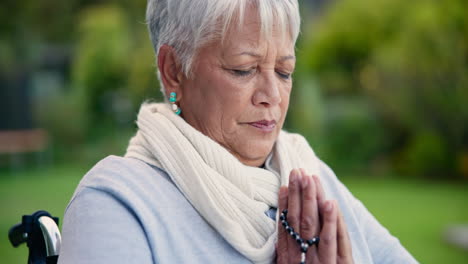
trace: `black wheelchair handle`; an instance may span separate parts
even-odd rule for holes
[[[17,224],[10,229],[8,234],[11,244],[15,247],[17,247],[23,243],[26,243],[29,249],[28,264],[50,264],[57,263],[57,260],[61,243],[61,239],[60,232],[58,228],[58,223],[59,219],[57,217],[53,217],[46,211],[41,210],[29,215],[23,215],[21,223]]]
[[[22,223],[20,223],[10,228],[8,235],[9,239],[9,240],[13,246],[14,247],[16,248],[17,247],[23,243],[27,242],[27,238],[28,236],[26,232]]]

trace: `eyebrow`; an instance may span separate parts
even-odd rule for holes
[[[262,56],[260,54],[252,52],[246,51],[247,52],[242,52],[234,55],[237,56],[246,55],[257,58],[261,58]],[[281,62],[287,60],[291,60],[289,59],[295,60],[296,58],[295,56],[291,55],[285,55],[287,56],[282,56],[277,60]]]
[[[279,61],[292,60],[290,59],[295,60],[296,58],[296,57],[292,55],[289,55],[285,56],[281,56],[278,61]]]

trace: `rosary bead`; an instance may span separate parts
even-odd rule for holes
[[[317,244],[319,242],[319,238],[318,237],[314,237],[314,238],[307,240],[307,244],[310,246],[314,245],[312,244]]]
[[[303,251],[303,253],[301,253],[301,262],[299,263],[304,264],[305,264],[306,260],[306,255]]]
[[[309,245],[305,243],[302,243],[301,246],[301,251],[304,253],[306,253],[308,249]]]
[[[303,243],[303,239],[299,237],[298,238],[297,236],[296,241],[298,244],[302,244]]]
[[[299,237],[297,233],[293,233],[292,238],[293,236],[293,238],[295,241],[298,237],[299,239]]]

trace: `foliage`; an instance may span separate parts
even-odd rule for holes
[[[438,1],[424,0],[410,2],[399,0],[372,1],[368,0],[345,0],[335,2],[320,20],[307,31],[301,45],[299,81],[314,75],[323,91],[326,101],[344,97],[348,98],[361,97],[364,105],[368,105],[368,118],[357,121],[349,115],[349,122],[365,122],[364,127],[373,123],[375,119],[381,120],[378,124],[379,129],[374,125],[370,131],[361,131],[367,137],[372,136],[387,140],[391,146],[380,145],[380,150],[395,168],[414,175],[436,176],[449,173],[450,177],[457,177],[465,173],[460,168],[464,165],[458,161],[463,159],[468,151],[468,109],[465,104],[468,100],[468,19],[464,12],[467,8],[465,0]],[[354,145],[357,138],[352,127],[340,127],[344,136],[337,135],[343,147]],[[364,147],[370,150],[365,156],[374,155],[376,148]],[[342,150],[335,149],[334,156],[339,156]],[[336,141],[331,135],[327,140]],[[343,119],[336,122],[348,122]]]
[[[111,131],[122,131],[126,134],[133,128],[135,115],[141,102],[149,98],[161,98],[155,72],[154,54],[144,21],[146,1],[134,1],[124,0],[110,1],[106,0],[95,3],[84,0],[62,2],[55,0],[17,2],[6,0],[1,3],[0,16],[0,76],[20,76],[28,85],[29,95],[33,104],[33,114],[37,125],[46,129],[51,135],[55,157],[68,156],[73,159],[77,156],[73,154],[87,151],[70,152],[61,150],[72,148],[82,149],[87,144],[108,145]],[[6,89],[17,89],[13,86]]]
[[[140,103],[145,99],[159,96],[159,90],[155,72],[153,50],[144,24],[134,19],[134,13],[123,9],[124,5],[111,5],[107,4],[90,6],[80,10],[76,16],[76,30],[74,34],[76,39],[73,49],[68,81],[60,88],[51,93],[38,92],[35,97],[36,115],[41,125],[49,130],[58,145],[75,146],[94,141],[96,137],[108,138],[109,131],[118,130],[128,131],[133,125],[135,114]]]
[[[407,175],[424,176],[468,177],[468,108],[464,106],[468,100],[468,17],[464,15],[467,5],[465,0],[434,1],[430,0],[407,1],[399,0],[341,0],[326,4],[324,10],[316,11],[303,8],[302,16],[306,21],[297,51],[298,62],[286,128],[306,135],[319,156],[337,168],[370,170],[375,173],[397,170]],[[43,85],[35,91],[35,114],[43,127],[50,131],[57,145],[77,146],[94,142],[96,137],[106,137],[107,132],[132,129],[136,111],[142,101],[149,98],[161,99],[155,73],[155,59],[144,21],[146,1],[116,0],[91,1],[77,0],[62,2],[55,0],[17,2],[5,0],[0,9],[0,71],[5,77],[24,72],[32,76],[44,70],[40,63],[43,47],[58,45],[68,47],[71,57],[63,73],[64,82],[59,89],[45,89]]]
[[[51,133],[51,137],[55,142],[54,143],[71,147],[77,147],[83,143],[86,139],[88,129],[90,125],[89,113],[87,110],[87,106],[86,99],[81,91],[77,90],[73,90],[39,97],[36,95],[34,116],[41,126],[47,128],[49,133]]]
[[[114,115],[114,119],[122,118],[122,114],[131,113],[131,117],[141,101],[148,97],[158,97],[158,83],[156,79],[154,57],[152,48],[145,25],[136,21],[129,21],[128,15],[121,7],[112,5],[103,6],[94,6],[84,10],[80,15],[79,24],[78,44],[75,52],[76,58],[72,66],[72,82],[80,89],[85,89],[90,105],[90,110],[97,119],[103,118],[107,114]],[[128,103],[127,109],[121,109],[125,104],[124,100]]]

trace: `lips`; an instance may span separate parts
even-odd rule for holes
[[[261,130],[263,132],[270,132],[274,130],[276,126],[276,121],[274,120],[260,120],[258,121],[247,123],[251,126]]]

